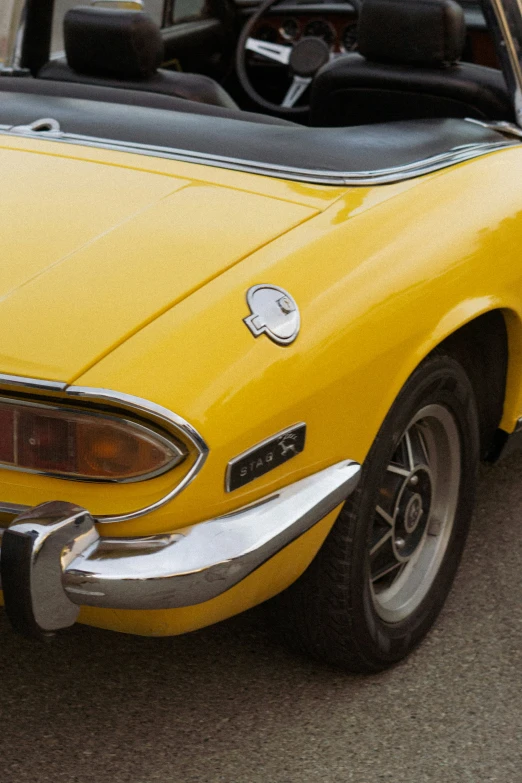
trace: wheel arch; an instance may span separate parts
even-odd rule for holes
[[[436,350],[442,350],[457,359],[468,374],[476,395],[480,424],[481,454],[483,458],[495,458],[507,437],[507,433],[512,432],[520,413],[520,396],[522,388],[522,325],[520,314],[510,308],[490,306],[490,309],[481,309],[469,314],[466,320],[462,320],[462,312],[449,314],[440,323],[430,349],[422,351],[418,363]]]

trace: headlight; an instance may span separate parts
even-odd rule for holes
[[[144,425],[114,416],[13,400],[0,402],[0,466],[27,472],[38,472],[71,479],[97,481],[137,481],[159,475],[171,469],[185,458],[186,451],[182,445]]]

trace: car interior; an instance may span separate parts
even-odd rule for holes
[[[488,129],[450,121],[467,119],[514,122],[513,102],[497,57],[495,43],[479,6],[459,4],[451,0],[361,0],[304,0],[269,0],[257,5],[250,0],[142,0],[131,2],[108,0],[67,7],[67,0],[28,0],[19,73],[5,71],[0,80],[0,126],[20,126],[42,117],[53,117],[72,133],[140,143],[257,160],[268,165],[313,166],[323,170],[407,163],[414,155],[433,154],[460,145],[490,140]],[[393,122],[393,132],[385,137],[395,157],[379,159],[383,136],[370,128]],[[347,142],[359,151],[347,161]],[[58,23],[60,45],[55,44]]]
[[[463,6],[451,0],[362,0],[317,3],[288,0],[268,0],[256,6],[241,0],[168,0],[160,10],[163,26],[147,11],[152,1],[124,3],[113,0],[76,5],[61,13],[60,0],[54,3],[54,23],[63,25],[63,52],[53,52],[48,12],[53,10],[52,0],[40,0],[35,22],[47,21],[47,29],[39,24],[37,45],[31,46],[33,29],[26,29],[26,64],[34,78],[55,84],[58,95],[62,83],[109,87],[143,93],[141,106],[155,105],[150,96],[162,95],[239,112],[258,112],[315,126],[331,127],[436,117],[473,117],[482,119],[513,120],[512,102],[495,53],[495,47],[479,5]],[[285,101],[291,76],[304,83],[301,96]]]

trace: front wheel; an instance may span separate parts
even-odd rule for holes
[[[320,552],[303,576],[277,599],[278,615],[292,644],[321,659],[353,671],[368,672],[379,671],[403,658],[416,646],[432,626],[451,587],[465,543],[473,508],[479,453],[479,434],[475,399],[469,379],[458,362],[443,353],[434,353],[417,368],[405,385],[384,422],[365,461],[359,487],[347,501]]]

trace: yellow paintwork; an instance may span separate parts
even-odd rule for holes
[[[0,298],[1,365],[4,372],[69,381],[78,376],[143,325],[276,236],[317,213],[313,208],[186,178],[146,174],[142,172],[79,161],[0,149],[0,169],[12,184],[2,197],[2,230],[0,234]],[[36,331],[25,327],[28,312],[46,313]],[[34,187],[35,180],[45,182],[51,197],[43,198],[41,190]]]
[[[502,428],[511,432],[522,411],[521,357],[522,271],[520,252],[522,241],[522,149],[513,148],[403,183],[375,187],[325,188],[196,165],[29,139],[0,139],[0,166],[10,159],[13,185],[2,188],[17,222],[1,228],[0,239],[4,271],[0,272],[0,372],[56,379],[133,394],[163,405],[187,419],[209,443],[210,455],[198,478],[169,505],[133,522],[102,526],[102,535],[139,535],[169,531],[234,509],[343,458],[363,461],[387,411],[410,373],[440,341],[477,315],[497,308],[504,310],[509,336],[510,365]],[[269,597],[295,579],[313,557],[336,517],[332,515],[229,592],[201,606],[158,612],[118,612],[82,609],[82,621],[123,631],[152,634],[180,633],[222,619]],[[137,484],[108,488],[0,471],[0,499],[31,505],[57,497],[84,505],[96,514],[128,511],[164,494],[173,474]],[[301,420],[308,424],[305,452],[237,492],[225,493],[224,476],[228,460],[274,433]],[[295,344],[283,349],[262,336],[255,341],[242,320],[248,313],[244,294],[251,285],[266,282],[291,291],[301,310],[301,332]],[[29,209],[18,219],[15,207],[25,198],[41,209],[33,220]],[[46,187],[53,198],[41,199]]]

